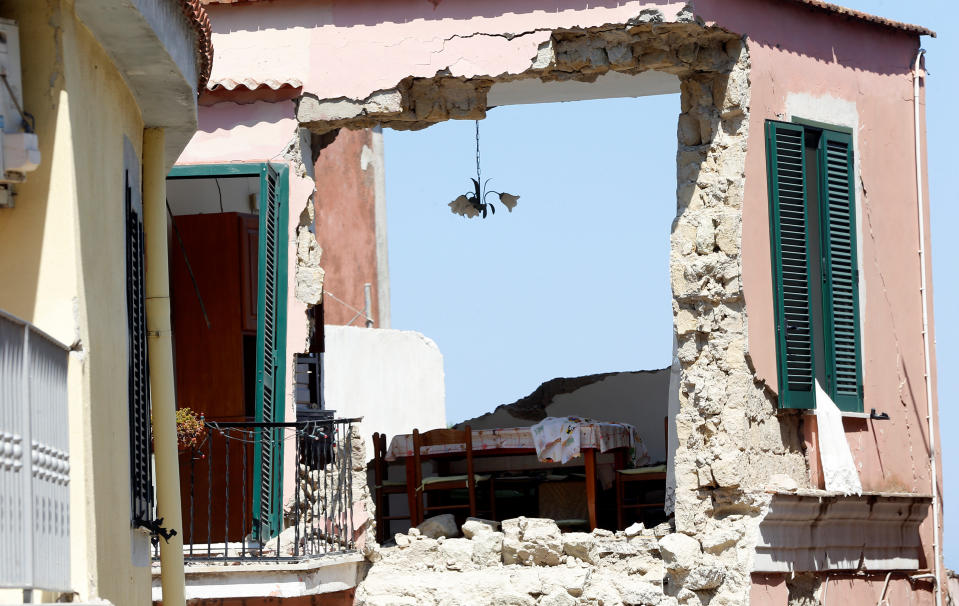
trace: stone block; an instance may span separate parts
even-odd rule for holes
[[[561,589],[555,589],[548,594],[541,597],[538,603],[539,606],[576,606],[576,599],[572,597],[569,593]]]
[[[625,529],[625,536],[630,538],[642,534],[645,530],[644,525],[640,522],[636,522]]]
[[[504,539],[504,534],[501,532],[485,532],[478,534],[474,534],[472,538],[472,556],[473,560],[477,565],[484,566],[495,566],[501,563],[503,558],[502,554]]]
[[[704,533],[701,543],[704,551],[715,554],[720,553],[726,549],[735,545],[742,535],[742,531],[728,526],[721,526],[723,527],[714,528]]]
[[[441,557],[445,559],[446,568],[450,570],[463,570],[469,568],[472,562],[474,545],[469,539],[463,538],[446,539],[439,547]]]
[[[561,535],[561,531],[554,520],[542,518],[530,518],[525,520],[525,524],[521,522],[520,527],[522,531],[522,540],[529,542],[542,541],[542,542],[559,540]]]
[[[738,487],[742,480],[745,461],[738,450],[731,452],[723,452],[719,458],[713,461],[710,465],[713,477],[719,487]]]
[[[585,587],[582,595],[579,599],[579,603],[592,605],[615,606],[621,605],[622,601],[614,581],[615,575],[598,571],[590,576]]]
[[[659,548],[666,566],[672,571],[690,570],[697,564],[701,556],[701,547],[699,541],[685,534],[674,533],[666,536],[659,540]]]
[[[684,581],[683,586],[694,591],[700,591],[715,588],[722,584],[726,576],[726,570],[721,564],[713,562],[714,563],[704,564],[696,567],[691,570]]]
[[[593,542],[594,538],[591,533],[581,532],[570,532],[562,535],[563,543],[563,551],[568,555],[589,562],[589,552]]]
[[[514,592],[525,594],[539,594],[543,593],[543,586],[539,571],[532,569],[520,569],[509,575],[509,586]]]
[[[628,577],[623,578],[621,577],[616,579],[616,583],[622,602],[629,606],[653,606],[657,605],[661,602],[663,595],[663,589],[647,582],[635,580]]]
[[[554,566],[563,562],[563,542],[561,533],[553,520],[521,517],[515,520],[507,520],[503,522],[504,535],[503,546],[503,560],[504,564],[539,565]]]
[[[496,531],[500,525],[498,522],[471,517],[466,520],[462,527],[463,536],[471,540],[476,535],[483,533]]]
[[[429,538],[450,537],[456,537],[459,533],[459,529],[455,521],[453,514],[442,514],[427,519],[415,528],[421,534]]]

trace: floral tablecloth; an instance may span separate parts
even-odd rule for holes
[[[619,448],[628,448],[633,467],[647,463],[649,458],[644,443],[635,428],[630,424],[604,422],[585,419],[578,419],[574,426],[579,433],[579,449],[596,449],[602,452]],[[478,429],[472,431],[473,452],[498,449],[523,449],[536,450],[531,426],[516,428]],[[386,460],[393,461],[413,454],[412,434],[403,434],[393,437],[385,456]],[[424,447],[422,454],[438,454],[463,452],[466,444],[446,444],[442,445]]]

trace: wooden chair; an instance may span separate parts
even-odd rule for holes
[[[373,462],[374,482],[374,494],[376,529],[376,538],[378,543],[382,544],[388,537],[388,532],[390,521],[400,519],[412,519],[412,515],[390,515],[389,495],[394,494],[407,494],[407,485],[405,481],[388,480],[387,463],[385,459],[386,449],[386,434],[373,433],[374,458]]]
[[[468,509],[470,517],[476,516],[476,483],[490,481],[490,475],[478,475],[474,473],[471,428],[467,425],[463,430],[447,429],[436,429],[421,434],[417,428],[413,430],[414,485],[406,487],[408,491],[413,491],[413,500],[417,510],[413,518],[413,526],[422,523],[428,512],[436,510],[455,509]],[[446,445],[465,444],[466,475],[443,475],[424,478],[422,474],[422,460],[445,455],[424,455],[423,448]],[[431,492],[446,492],[466,488],[468,495],[468,504],[450,504],[430,505],[426,495]]]
[[[634,503],[626,503],[626,486],[635,484],[646,485],[647,491],[650,484],[655,489],[662,488],[665,496],[666,464],[664,464],[617,470],[615,482],[616,488],[617,524],[620,530],[625,529],[625,516],[626,510],[647,510],[657,508],[664,511],[665,505],[665,498],[661,500],[649,501],[640,500]],[[668,436],[668,416],[664,420],[664,427],[666,451],[666,456],[669,457]]]

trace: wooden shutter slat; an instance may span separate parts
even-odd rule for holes
[[[814,404],[813,386],[815,365],[813,352],[809,281],[808,224],[806,200],[805,142],[803,129],[795,125],[776,122],[767,122],[767,149],[772,245],[774,268],[780,405],[789,408],[812,408]]]
[[[829,392],[839,408],[844,411],[859,412],[863,411],[862,400],[861,339],[859,322],[858,281],[855,228],[855,193],[852,139],[849,134],[823,130],[819,148],[819,164],[822,177],[821,226],[825,279],[824,286],[824,311],[826,364]]]
[[[257,366],[256,421],[277,423],[283,421],[285,336],[286,274],[285,238],[287,221],[286,215],[285,186],[281,180],[281,174],[272,165],[267,165],[261,179],[260,252],[259,256]],[[257,470],[259,487],[254,496],[261,540],[279,533],[282,478],[282,429],[260,431],[260,443],[255,455],[254,465]]]
[[[153,520],[153,493],[152,470],[150,453],[151,429],[150,401],[147,350],[147,335],[145,311],[144,252],[144,232],[142,220],[142,209],[135,202],[128,175],[125,183],[126,201],[126,266],[129,358],[128,387],[132,523],[135,527],[140,522],[149,522]]]

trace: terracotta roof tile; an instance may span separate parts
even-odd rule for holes
[[[237,88],[244,87],[248,90],[254,90],[267,87],[273,90],[277,90],[284,87],[291,88],[299,88],[303,86],[302,81],[296,78],[288,78],[284,80],[266,79],[261,81],[250,78],[245,78],[239,81],[231,78],[221,78],[223,79],[211,80],[207,83],[206,88],[211,91],[222,89],[232,91]]]
[[[851,9],[820,0],[783,0],[790,2],[807,6],[811,8],[844,16],[889,28],[919,35],[928,35],[932,37],[936,37],[936,32],[921,26],[895,21],[882,17]]]
[[[212,29],[209,18],[203,4],[203,0],[181,0],[184,13],[197,33],[197,46],[196,50],[198,57],[198,78],[197,90],[202,90],[206,87],[212,68],[214,54],[212,42]]]

